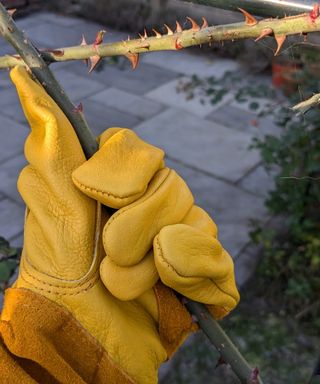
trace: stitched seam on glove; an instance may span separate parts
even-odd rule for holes
[[[98,273],[96,274],[95,279],[92,280],[89,285],[88,285],[84,288],[74,292],[71,291],[73,287],[71,288],[64,287],[58,286],[53,285],[44,281],[42,281],[33,276],[28,272],[25,270],[21,272],[19,277],[28,284],[30,284],[34,289],[42,291],[48,293],[52,293],[57,295],[66,296],[74,296],[89,290],[90,289],[97,284],[100,279],[100,277]],[[30,278],[45,286],[49,286],[55,289],[52,290],[47,289],[43,288],[40,288],[37,284],[30,281],[23,276],[23,273],[26,273],[28,276]],[[59,290],[60,288],[65,291],[61,292]],[[67,292],[64,290],[68,289],[68,291]]]
[[[163,253],[158,237],[156,237],[155,240],[155,244],[159,252],[159,255],[161,259],[165,262],[170,269],[180,277],[186,279],[190,278],[188,277],[195,278],[200,278],[204,279],[206,278],[210,280],[216,287],[217,289],[225,294],[231,298],[235,303],[236,306],[237,302],[235,298],[225,291],[219,287],[215,281],[208,277],[196,276],[185,276],[180,274],[168,261],[164,258]]]
[[[114,195],[113,193],[96,189],[97,188],[89,187],[81,183],[75,178],[73,176],[73,180],[76,185],[81,189],[87,190],[88,191],[97,193],[99,195],[105,196],[103,195],[114,197],[112,198],[120,200],[125,199],[134,196],[139,195],[144,192],[142,191],[126,195],[120,196]]]

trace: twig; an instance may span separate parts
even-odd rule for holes
[[[42,56],[39,52],[17,27],[12,18],[0,1],[0,32],[5,39],[11,44],[20,55],[19,64],[21,64],[21,57],[28,66],[35,77],[42,85],[63,111],[68,118],[75,130],[86,156],[89,157],[97,150],[97,143],[86,122],[82,113],[75,107],[59,84],[46,64],[43,60]]]
[[[0,30],[5,38],[16,50],[24,61],[30,68],[35,77],[39,80],[46,90],[66,114],[76,131],[82,146],[87,156],[92,155],[96,148],[96,142],[81,114],[74,112],[74,107],[54,77],[46,64],[37,50],[17,27],[1,3],[0,4]],[[249,365],[218,324],[211,316],[206,307],[202,304],[188,300],[187,306],[192,314],[194,314],[199,320],[199,326],[206,334],[235,372],[243,384],[254,383],[262,384],[262,380],[260,379],[256,370],[252,370]],[[133,43],[129,41],[124,44],[122,43],[112,44],[113,48],[116,47],[123,49],[123,45],[129,45]],[[192,40],[194,32],[186,31],[183,36]],[[166,42],[170,36],[166,36],[161,42]],[[153,37],[151,40],[156,45],[156,41]],[[205,33],[205,27],[199,34]],[[21,58],[19,61],[21,65]]]
[[[258,40],[262,39],[268,36],[273,36],[278,44],[275,54],[279,53],[286,36],[291,35],[320,31],[320,18],[311,16],[307,13],[280,19],[267,19],[259,21],[244,11],[246,20],[245,22],[218,26],[207,26],[205,18],[201,27],[192,20],[192,25],[190,29],[182,31],[179,25],[175,33],[169,28],[167,28],[167,34],[162,35],[156,31],[153,37],[142,36],[137,39],[111,43],[95,43],[90,45],[84,44],[81,45],[37,52],[47,64],[54,62],[73,60],[79,60],[117,56],[123,55],[136,61],[139,54],[148,52],[166,50],[178,50],[193,46],[229,40],[236,40],[250,38]],[[0,68],[5,68],[12,67],[22,63],[20,57],[16,55],[12,56],[8,56],[0,57]],[[16,27],[13,27],[12,20],[10,26],[14,28],[13,32],[5,31],[6,36],[16,32]],[[20,40],[23,41],[21,33]]]
[[[320,104],[320,93],[314,95],[308,99],[301,102],[295,105],[291,108],[292,110],[302,114],[304,114],[309,111],[309,109],[316,106]]]

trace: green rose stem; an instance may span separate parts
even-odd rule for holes
[[[309,13],[277,19],[264,19],[259,21],[245,11],[245,22],[209,27],[205,20],[200,28],[191,18],[191,28],[183,31],[179,25],[174,32],[167,26],[165,35],[155,31],[155,36],[150,37],[144,35],[136,39],[104,44],[101,39],[95,43],[88,46],[84,41],[81,45],[50,50],[36,51],[30,42],[24,42],[22,33],[18,31],[12,20],[6,14],[6,22],[12,30],[12,33],[7,29],[2,31],[6,39],[17,48],[15,44],[19,44],[20,48],[25,47],[30,57],[30,52],[37,53],[37,58],[29,57],[34,67],[40,66],[40,56],[48,64],[61,61],[89,59],[94,63],[104,57],[127,56],[135,67],[139,54],[155,51],[168,50],[178,50],[193,46],[229,40],[236,40],[250,38],[259,40],[269,36],[274,37],[278,45],[275,54],[279,53],[286,36],[306,34],[312,32],[320,31],[320,24],[319,12],[317,8]],[[19,56],[8,56],[0,57],[0,68],[6,68],[21,64]],[[1,13],[1,24],[3,25],[5,15]],[[22,51],[23,61],[26,56]],[[18,35],[20,39],[18,43],[16,38]]]
[[[30,69],[37,80],[41,83],[48,93],[55,101],[64,112],[70,121],[76,132],[87,158],[93,155],[97,148],[97,143],[87,124],[81,111],[74,106],[49,69],[42,56],[38,51],[17,27],[9,14],[0,2],[0,31],[3,36],[15,49],[19,54],[23,61]],[[190,312],[197,320],[200,327],[220,353],[224,361],[229,364],[235,373],[243,384],[254,383],[262,384],[262,381],[258,374],[257,370],[251,368],[244,358],[219,325],[212,317],[205,305],[186,299],[186,306]],[[123,43],[118,43],[118,47],[123,46]],[[17,61],[21,65],[21,58]]]

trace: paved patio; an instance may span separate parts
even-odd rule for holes
[[[264,198],[273,181],[263,170],[258,152],[248,149],[254,135],[260,135],[274,128],[268,120],[261,121],[260,129],[255,127],[249,122],[257,117],[245,105],[236,103],[227,95],[218,105],[202,104],[197,98],[187,101],[183,94],[176,93],[176,87],[180,78],[194,74],[222,76],[226,71],[245,71],[236,61],[199,55],[188,50],[180,52],[151,53],[142,57],[137,69],[133,72],[128,63],[122,60],[116,65],[105,65],[103,69],[88,75],[85,66],[81,62],[54,64],[52,68],[65,89],[75,103],[82,102],[88,122],[97,135],[107,127],[115,126],[130,127],[146,140],[165,149],[169,166],[175,168],[186,180],[194,194],[198,204],[207,210],[219,226],[220,240],[235,259],[238,284],[243,284],[255,265],[256,255],[250,251],[248,232],[250,218],[265,218]],[[15,90],[9,80],[7,71],[1,71],[0,76],[0,124],[1,130],[0,153],[0,235],[10,240],[14,245],[21,246],[23,242],[23,226],[24,206],[16,189],[16,182],[19,172],[24,165],[23,144],[28,132],[28,127],[19,104]],[[58,47],[78,44],[83,32],[89,42],[93,41],[97,31],[102,28],[108,30],[104,40],[122,40],[128,36],[124,33],[110,30],[107,26],[103,26],[80,19],[60,16],[50,13],[37,13],[16,22],[39,47]],[[12,50],[0,39],[0,56]]]

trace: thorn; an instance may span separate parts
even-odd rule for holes
[[[134,70],[135,70],[138,64],[139,60],[139,54],[135,53],[132,53],[130,52],[125,55],[130,61],[132,66],[133,71]]]
[[[179,33],[183,32],[183,30],[179,22],[177,20],[176,23],[176,31],[174,32]]]
[[[181,43],[181,41],[178,37],[175,41],[175,46],[176,50],[180,50],[184,48]]]
[[[195,315],[191,315],[191,322],[194,323],[198,323],[199,320],[198,319]]]
[[[190,21],[192,25],[191,29],[196,32],[200,30],[200,26],[192,19],[193,18],[187,17],[188,18],[186,19]]]
[[[128,41],[132,40],[131,39],[130,35],[128,35],[127,40]]]
[[[257,384],[260,371],[259,373],[259,368],[255,367],[252,371],[250,376],[250,380],[249,383],[252,384]]]
[[[144,35],[143,36],[145,39],[148,38],[147,31],[145,27],[144,31]]]
[[[253,16],[249,13],[243,9],[242,8],[238,8],[243,14],[245,17],[245,24],[251,26],[255,25],[259,22],[254,18],[256,17]]]
[[[273,32],[274,31],[270,28],[265,28],[267,29],[263,29],[260,34],[254,41],[256,42],[266,37],[267,36],[272,34]]]
[[[209,26],[208,23],[208,22],[205,17],[202,17],[203,22],[201,28],[202,29],[207,28]]]
[[[98,64],[100,62],[101,58],[99,55],[94,55],[96,56],[92,56],[89,58],[91,65],[88,73],[91,73],[95,68]]]
[[[78,106],[73,109],[73,112],[77,113],[82,112],[83,112],[83,106],[81,102],[80,102]]]
[[[275,35],[275,39],[277,43],[277,48],[274,54],[274,56],[277,56],[278,55],[280,51],[282,46],[286,39],[286,35]]]
[[[86,46],[87,44],[84,34],[82,34],[82,39],[80,45],[82,46]],[[84,59],[83,61],[88,68],[89,63],[89,59]]]
[[[144,41],[145,39],[143,35],[139,33],[140,34],[138,34],[141,40]]]
[[[215,367],[215,369],[221,365],[223,365],[227,364],[227,363],[221,355],[220,358],[219,358]]]
[[[164,25],[167,30],[167,35],[173,35],[173,31],[172,30],[167,24],[164,24]]]
[[[107,32],[104,30],[100,30],[97,34],[95,40],[93,44],[93,47],[95,47],[101,44],[103,40],[104,34]]]
[[[13,15],[13,14],[18,10],[16,9],[8,9],[7,11],[11,18]]]
[[[82,34],[82,39],[80,45],[82,46],[87,45],[87,44],[84,34]]]
[[[319,15],[319,4],[317,3],[313,5],[313,9],[312,10],[309,14],[310,18],[312,22],[313,23],[314,23]]]
[[[162,36],[157,30],[153,29],[151,30],[155,33],[155,37],[157,38],[161,38]]]

